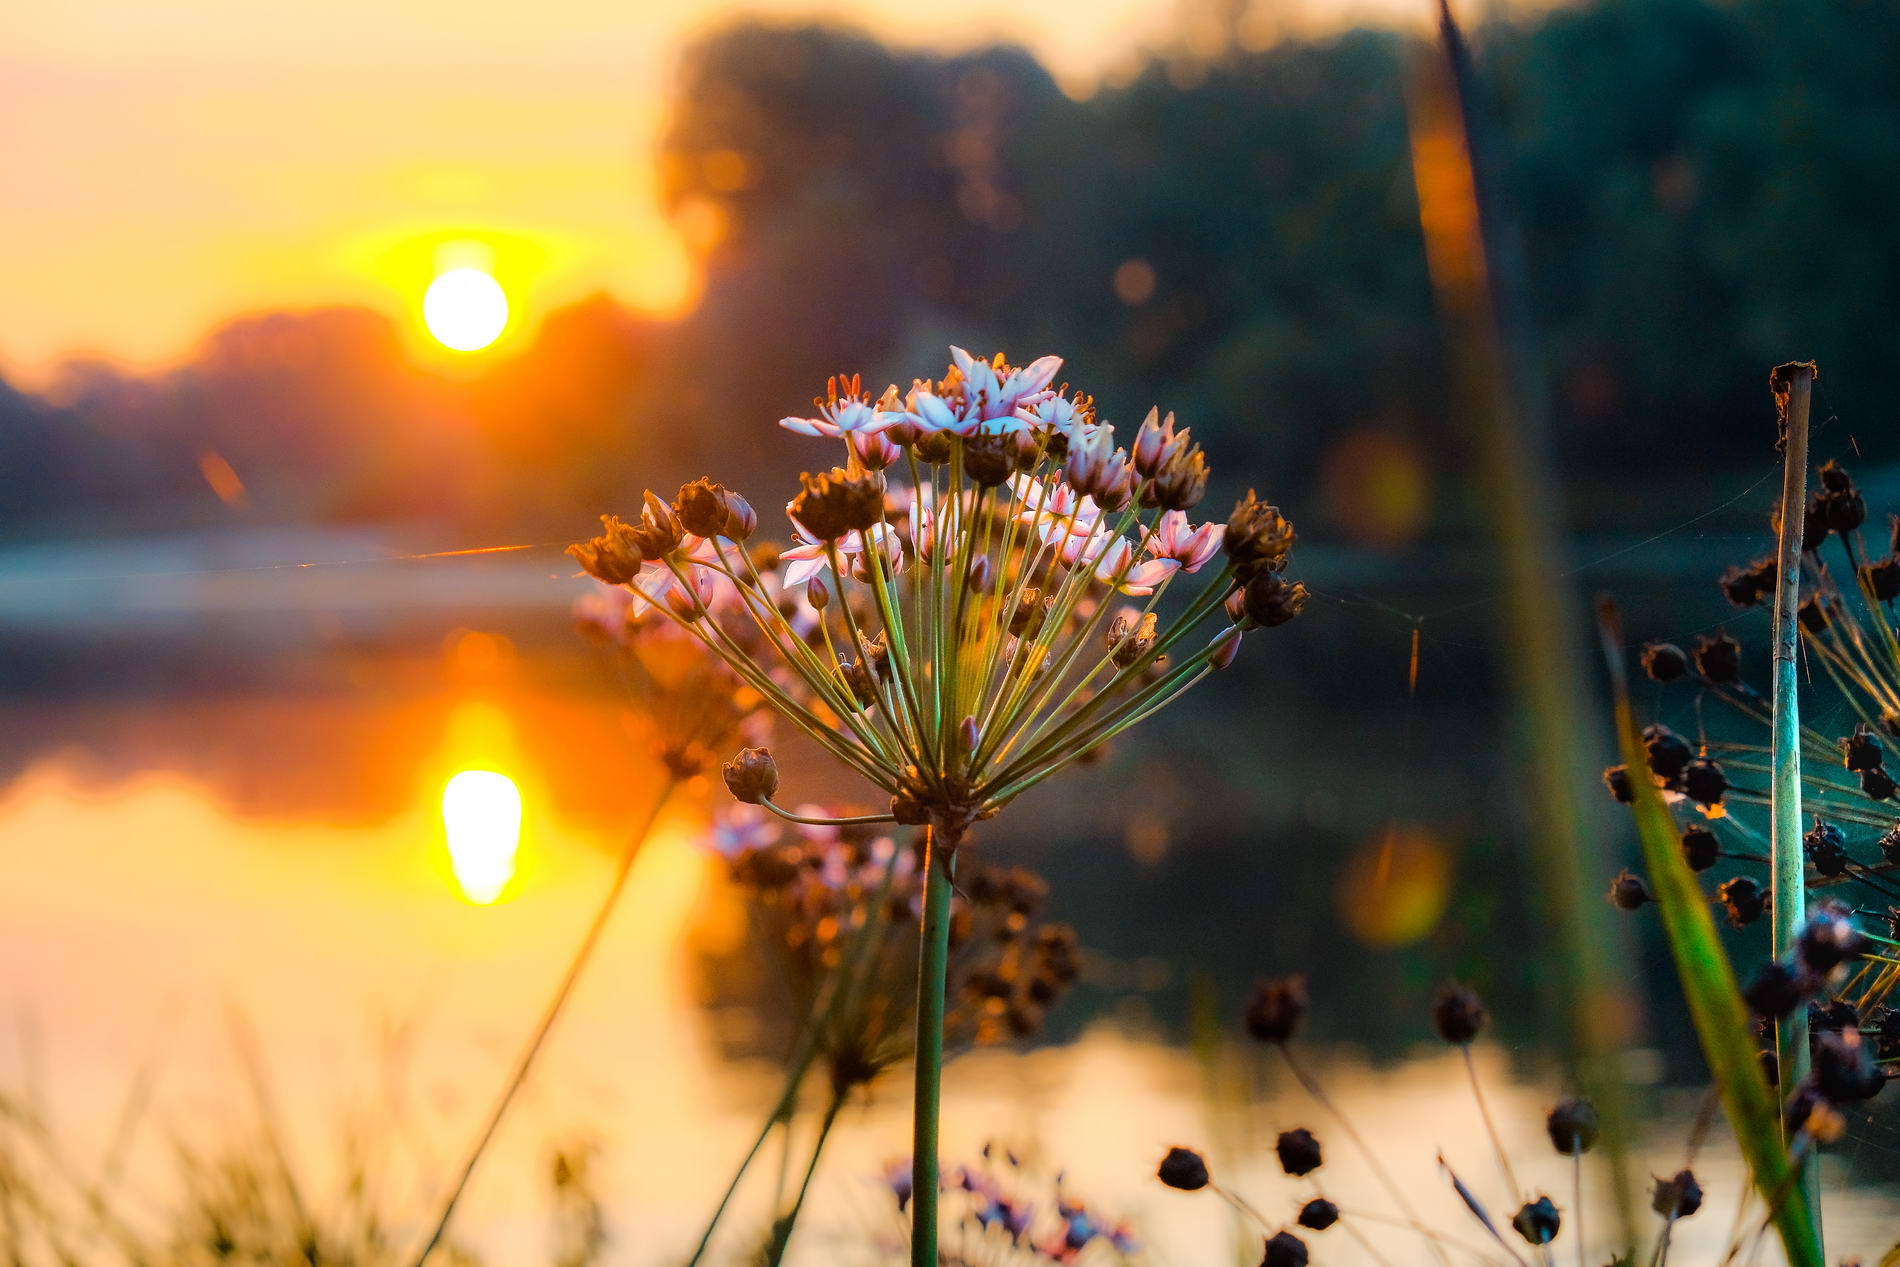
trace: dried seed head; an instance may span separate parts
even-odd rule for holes
[[[1599,1131],[1599,1122],[1593,1105],[1588,1099],[1568,1098],[1559,1102],[1547,1115],[1546,1124],[1547,1132],[1555,1149],[1563,1155],[1576,1155],[1587,1151],[1595,1144]]]
[[[1653,723],[1642,728],[1642,737],[1650,768],[1660,778],[1670,782],[1681,775],[1695,754],[1690,744],[1668,726],[1658,723]]]
[[[1709,683],[1718,685],[1733,684],[1740,680],[1740,643],[1724,633],[1698,638],[1692,652],[1698,673]]]
[[[1843,874],[1848,868],[1850,860],[1845,848],[1845,838],[1840,828],[1817,817],[1814,825],[1802,838],[1804,851],[1809,861],[1822,876],[1831,878]]]
[[[1880,768],[1883,763],[1883,750],[1870,724],[1864,721],[1856,724],[1851,734],[1836,741],[1843,755],[1843,765],[1848,770],[1857,773]]]
[[[1277,572],[1284,569],[1297,538],[1292,526],[1276,507],[1258,500],[1251,489],[1230,515],[1223,535],[1223,548],[1241,578],[1247,579],[1262,571]]]
[[[1605,769],[1602,776],[1603,782],[1615,800],[1625,804],[1632,804],[1634,800],[1634,793],[1627,766],[1622,764],[1618,764]]]
[[[1210,1181],[1210,1175],[1204,1160],[1200,1154],[1186,1148],[1172,1147],[1163,1158],[1158,1167],[1158,1178],[1167,1186],[1184,1191],[1196,1191],[1206,1187]]]
[[[1644,881],[1626,867],[1614,878],[1610,892],[1610,901],[1622,911],[1634,911],[1655,900]]]
[[[1873,1051],[1858,1029],[1849,1028],[1824,1034],[1815,1048],[1813,1072],[1814,1084],[1821,1094],[1834,1103],[1855,1103],[1873,1098],[1884,1088],[1887,1078],[1881,1068],[1875,1064]]]
[[[1680,780],[1681,790],[1689,799],[1703,805],[1718,805],[1730,786],[1721,767],[1717,762],[1704,758],[1697,758],[1684,767]]]
[[[1296,1034],[1308,1010],[1309,1004],[1304,975],[1293,975],[1257,985],[1246,1009],[1245,1024],[1249,1035],[1260,1042],[1285,1043]]]
[[[1900,866],[1900,822],[1896,822],[1879,838],[1878,845],[1886,862],[1891,865]]]
[[[651,490],[647,490],[644,495],[645,502],[640,521],[631,530],[633,540],[647,559],[658,560],[675,551],[681,543],[683,530],[670,505]]]
[[[1862,575],[1868,588],[1879,602],[1891,602],[1900,597],[1900,550],[1886,558],[1866,565],[1862,570]]]
[[[1707,870],[1719,859],[1720,851],[1719,839],[1712,830],[1699,824],[1691,824],[1681,834],[1681,848],[1685,861],[1692,871],[1699,872]]]
[[[1659,1214],[1672,1219],[1686,1218],[1696,1213],[1702,1205],[1703,1192],[1693,1173],[1685,1168],[1669,1179],[1656,1178],[1652,1198],[1652,1208]]]
[[[1815,495],[1815,505],[1828,528],[1844,536],[1858,528],[1866,521],[1867,509],[1863,497],[1855,487],[1848,472],[1836,462],[1830,460],[1817,471],[1821,487]]]
[[[1301,1177],[1319,1168],[1322,1163],[1322,1150],[1319,1142],[1311,1132],[1304,1128],[1297,1128],[1280,1133],[1276,1140],[1275,1151],[1283,1170],[1290,1176]]]
[[[1263,570],[1256,573],[1243,589],[1243,609],[1247,618],[1258,626],[1272,628],[1289,622],[1302,612],[1307,598],[1306,588],[1299,582],[1288,583],[1277,572]]]
[[[1859,777],[1863,795],[1874,801],[1884,801],[1892,799],[1900,792],[1900,785],[1883,769],[1873,769],[1861,773]]]
[[[640,549],[635,540],[633,527],[615,516],[602,515],[603,533],[587,542],[572,544],[565,549],[591,577],[611,585],[625,585],[636,578],[644,560]]]
[[[883,476],[873,472],[851,472],[843,468],[834,469],[817,475],[807,473],[800,475],[801,489],[788,508],[791,516],[821,541],[835,541],[854,531],[865,531],[879,522],[883,514],[885,490]]]
[[[681,487],[673,503],[673,510],[684,530],[702,538],[724,537],[734,541],[744,541],[756,528],[756,515],[745,499],[720,484],[703,477]]]
[[[1767,899],[1761,885],[1750,877],[1737,876],[1723,883],[1717,890],[1718,899],[1725,909],[1732,925],[1737,928],[1745,927],[1760,918],[1767,906]]]
[[[963,468],[966,475],[979,487],[991,488],[1004,484],[1017,468],[1017,453],[1009,436],[977,434],[963,440]]]
[[[772,797],[776,793],[779,783],[779,774],[774,760],[768,749],[760,747],[742,749],[735,757],[721,767],[727,787],[735,798],[743,803],[757,804]]]
[[[1167,510],[1187,511],[1198,505],[1205,493],[1209,477],[1209,471],[1203,451],[1196,445],[1182,447],[1171,454],[1142,491],[1143,503]],[[1183,440],[1188,434],[1184,431],[1180,434]]]
[[[1688,668],[1688,658],[1679,646],[1664,642],[1651,642],[1644,645],[1641,655],[1641,664],[1648,676],[1661,684],[1680,680]]]
[[[1287,1231],[1280,1231],[1266,1241],[1261,1267],[1307,1267],[1309,1260],[1308,1249],[1304,1242]]]
[[[1432,1011],[1434,1027],[1445,1042],[1457,1045],[1469,1044],[1480,1032],[1486,1021],[1486,1012],[1476,992],[1458,982],[1448,982],[1440,988],[1435,998]]]
[[[1549,1244],[1557,1235],[1561,1225],[1561,1219],[1556,1206],[1548,1196],[1540,1194],[1536,1200],[1524,1204],[1513,1217],[1512,1226],[1527,1243],[1540,1246]]]
[[[1867,953],[1869,941],[1853,922],[1851,910],[1836,902],[1823,902],[1809,917],[1797,933],[1796,952],[1803,966],[1810,972],[1824,976],[1843,963],[1859,958]]]
[[[1819,596],[1810,596],[1801,603],[1797,612],[1797,616],[1802,628],[1808,632],[1817,634],[1825,632],[1830,624],[1832,605],[1823,602]]]
[[[1316,1231],[1323,1231],[1338,1222],[1340,1216],[1338,1207],[1335,1203],[1323,1197],[1313,1197],[1302,1206],[1297,1218],[1298,1225]]]
[[[1721,590],[1730,603],[1738,607],[1752,607],[1773,596],[1777,585],[1778,560],[1771,556],[1756,560],[1751,564],[1732,567],[1719,580]]]
[[[1754,1015],[1778,1019],[1788,1015],[1803,1002],[1812,987],[1819,983],[1779,961],[1770,961],[1759,968],[1743,991],[1743,998]]]

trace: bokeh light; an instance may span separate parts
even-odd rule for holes
[[[1344,922],[1357,939],[1370,946],[1390,948],[1415,943],[1431,933],[1444,914],[1449,896],[1452,871],[1450,853],[1436,837],[1422,828],[1395,824],[1381,830],[1357,849],[1340,876],[1340,905]]]

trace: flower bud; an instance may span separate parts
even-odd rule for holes
[[[1740,644],[1727,634],[1718,634],[1711,637],[1699,637],[1692,652],[1698,673],[1709,683],[1717,685],[1733,684],[1739,681],[1740,655]]]
[[[1247,1006],[1245,1022],[1248,1033],[1259,1042],[1285,1043],[1295,1035],[1308,1010],[1308,999],[1304,976],[1294,975],[1258,984]]]
[[[1144,478],[1152,478],[1160,467],[1164,454],[1173,442],[1175,418],[1171,412],[1164,421],[1160,419],[1158,408],[1152,408],[1139,427],[1131,453],[1131,461],[1137,472]]]
[[[635,540],[633,527],[613,515],[602,515],[603,533],[587,542],[570,545],[566,550],[591,577],[611,585],[625,585],[636,578],[644,561],[642,553]]]
[[[1276,1141],[1275,1151],[1285,1173],[1294,1177],[1301,1177],[1319,1168],[1322,1163],[1322,1150],[1319,1142],[1311,1132],[1302,1127],[1280,1133]]]
[[[778,768],[768,749],[760,747],[742,749],[735,757],[721,767],[728,790],[742,803],[757,804],[769,799],[776,793],[779,783]]]
[[[1196,1191],[1206,1187],[1210,1181],[1208,1169],[1202,1156],[1191,1150],[1179,1147],[1172,1147],[1159,1164],[1157,1175],[1166,1186],[1184,1191]]]
[[[1262,570],[1276,572],[1285,567],[1297,538],[1291,525],[1276,507],[1259,501],[1252,490],[1234,509],[1224,530],[1223,549],[1241,577],[1246,580]]]
[[[810,606],[819,611],[824,611],[830,600],[830,591],[823,579],[815,574],[806,584],[806,599]]]
[[[1243,609],[1247,617],[1261,627],[1272,628],[1289,622],[1303,611],[1308,594],[1302,582],[1287,583],[1277,572],[1264,570],[1256,573],[1244,588]]]
[[[1337,1222],[1339,1218],[1339,1209],[1335,1203],[1323,1197],[1313,1197],[1302,1206],[1297,1218],[1299,1225],[1315,1231],[1325,1230]]]
[[[1822,876],[1832,878],[1843,874],[1848,868],[1850,860],[1845,849],[1844,835],[1839,827],[1817,817],[1814,826],[1802,838],[1804,853]]]
[[[683,530],[670,505],[650,490],[644,494],[645,502],[640,522],[630,530],[634,542],[647,559],[660,560],[680,546]]]
[[[1642,879],[1626,868],[1614,878],[1610,892],[1610,901],[1622,911],[1634,911],[1655,900]]]
[[[1643,728],[1641,736],[1643,740],[1650,769],[1660,778],[1670,782],[1681,775],[1695,754],[1689,743],[1665,724],[1652,723]]]
[[[1717,898],[1724,908],[1732,925],[1737,928],[1745,927],[1760,918],[1767,906],[1767,899],[1760,884],[1748,876],[1737,876],[1723,883],[1717,890]]]
[[[1692,1171],[1685,1169],[1668,1179],[1657,1178],[1652,1196],[1652,1209],[1666,1218],[1674,1219],[1690,1217],[1700,1209],[1703,1197],[1702,1190]]]
[[[971,561],[966,577],[966,584],[972,593],[987,595],[992,591],[995,572],[990,556],[986,555],[979,555]]]
[[[1641,664],[1647,674],[1654,680],[1660,683],[1676,681],[1685,674],[1688,664],[1687,657],[1680,648],[1671,643],[1653,642],[1645,644],[1641,654]]]
[[[1884,1088],[1887,1076],[1875,1063],[1872,1049],[1858,1029],[1849,1029],[1823,1034],[1814,1053],[1814,1086],[1823,1096],[1836,1103],[1854,1103],[1870,1099]]]
[[[835,541],[854,531],[866,531],[883,518],[885,486],[883,477],[875,472],[851,472],[840,467],[817,475],[806,473],[800,476],[801,490],[787,508],[791,516],[821,541]]]
[[[1304,1242],[1287,1231],[1280,1231],[1266,1241],[1261,1267],[1307,1267],[1309,1260],[1308,1249]]]
[[[1449,982],[1440,989],[1435,999],[1432,1012],[1434,1026],[1443,1040],[1455,1045],[1467,1045],[1478,1035],[1486,1021],[1486,1012],[1476,992],[1458,982]]]
[[[1599,1124],[1593,1105],[1588,1099],[1568,1098],[1559,1102],[1547,1115],[1546,1128],[1553,1145],[1560,1154],[1575,1155],[1588,1151],[1595,1144],[1599,1131]]]
[[[1237,626],[1232,626],[1215,637],[1208,663],[1215,670],[1225,670],[1236,660],[1244,632]]]
[[[1680,781],[1681,790],[1689,799],[1699,804],[1712,806],[1719,804],[1730,785],[1720,765],[1715,761],[1699,758],[1689,763],[1683,770]]]
[[[1512,1226],[1527,1243],[1539,1246],[1547,1245],[1557,1236],[1561,1223],[1560,1215],[1555,1205],[1547,1195],[1541,1195],[1534,1201],[1525,1203],[1512,1218]]]
[[[1786,964],[1771,960],[1760,967],[1742,992],[1743,998],[1753,1015],[1778,1019],[1788,1016],[1799,1006],[1816,983],[1813,978],[1800,974]]]
[[[1702,872],[1713,866],[1720,856],[1719,840],[1712,830],[1698,824],[1692,824],[1683,831],[1680,840],[1684,860],[1693,872]]]

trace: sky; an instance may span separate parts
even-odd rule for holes
[[[73,0],[14,8],[0,56],[0,279],[0,374],[30,382],[70,355],[94,356],[145,369],[182,357],[213,326],[244,311],[348,303],[413,313],[446,248],[470,242],[487,251],[523,317],[602,289],[639,308],[675,312],[692,301],[692,266],[655,206],[650,146],[662,125],[665,92],[681,42],[737,11],[709,0],[511,0],[331,0],[263,6],[237,0],[189,0],[157,6],[121,0]],[[1001,35],[1030,45],[1067,83],[1081,86],[1160,35],[1177,11],[1153,0],[978,0],[958,6],[954,32],[943,31],[944,7],[919,0],[851,0],[827,10],[769,0],[746,10],[784,16],[842,16],[897,42],[963,46]]]
[[[460,263],[486,267],[503,281],[516,317],[501,347],[551,307],[603,290],[635,308],[666,314],[690,307],[696,285],[690,258],[656,207],[651,151],[681,44],[738,13],[850,21],[893,43],[954,49],[1002,38],[1029,46],[1069,90],[1082,95],[1161,44],[1194,39],[1230,0],[967,0],[952,11],[928,0],[751,0],[297,0],[266,7],[239,0],[69,0],[13,8],[0,51],[0,349],[0,375],[31,385],[46,380],[63,359],[86,356],[147,370],[183,358],[216,325],[247,312],[351,302],[405,317],[419,336],[421,294],[435,274]],[[1270,0],[1252,5],[1249,32],[1263,44],[1273,32],[1424,12],[1414,0]]]

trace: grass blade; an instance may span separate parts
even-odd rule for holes
[[[1631,711],[1625,678],[1621,625],[1613,605],[1605,598],[1599,603],[1599,622],[1612,681],[1619,748],[1630,772],[1634,816],[1650,885],[1659,905],[1666,935],[1703,1054],[1718,1087],[1732,1129],[1757,1188],[1770,1209],[1791,1267],[1824,1267],[1823,1249],[1811,1218],[1808,1199],[1781,1138],[1779,1106],[1763,1074],[1752,1038],[1748,1013],[1701,887],[1681,854],[1678,830],[1653,781],[1645,776],[1648,759]]]

